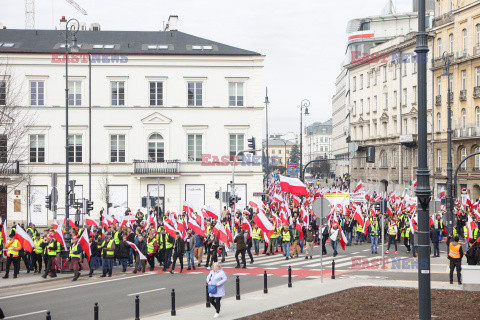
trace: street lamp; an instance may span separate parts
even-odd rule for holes
[[[452,161],[452,126],[451,119],[452,121],[451,98],[451,91],[450,74],[449,69],[450,65],[449,54],[445,51],[442,56],[444,62],[443,73],[442,75],[447,77],[448,86],[447,93],[447,180],[446,201],[447,223],[446,227],[448,236],[451,237],[453,233],[453,209],[452,188],[453,190],[452,181],[453,166]]]
[[[268,141],[269,137],[268,132],[268,106],[270,102],[269,103],[268,92],[268,88],[266,88],[266,94],[264,104],[265,104],[266,116],[266,174],[265,172],[266,180],[266,187],[268,190],[268,184],[269,166],[269,145]]]
[[[65,147],[66,159],[66,173],[65,196],[65,235],[64,237],[67,248],[65,248],[67,251],[70,246],[71,242],[71,238],[69,222],[69,206],[70,208],[69,199],[69,131],[69,97],[68,62],[68,54],[71,52],[78,52],[79,48],[77,42],[76,34],[78,31],[79,22],[75,19],[71,19],[66,23],[65,32],[65,75],[66,81],[65,94],[66,116],[66,143]],[[71,46],[69,43],[70,37],[72,41]]]
[[[416,42],[415,51],[417,55],[418,111],[418,151],[417,186],[415,191],[418,201],[418,229],[415,236],[418,237],[418,290],[419,320],[431,319],[431,294],[430,261],[429,214],[429,204],[431,196],[430,183],[429,179],[430,175],[427,162],[427,70],[426,68],[428,48],[428,34],[426,31],[426,21],[425,0],[418,0],[418,31],[416,34]]]
[[[300,180],[302,181],[304,180],[303,173],[303,146],[302,142],[303,134],[303,109],[305,109],[304,113],[306,116],[309,115],[308,108],[310,106],[310,102],[308,99],[304,99],[301,101],[300,108],[300,169]]]

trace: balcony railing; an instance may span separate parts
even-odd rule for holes
[[[6,176],[11,175],[16,175],[20,174],[20,165],[19,161],[14,161],[16,162],[4,162],[0,163],[0,175]]]
[[[475,126],[471,126],[473,127],[468,127],[456,129],[455,128],[453,136],[456,138],[477,137],[480,133],[480,128]]]
[[[441,95],[437,95],[435,98],[435,105],[437,106],[441,105]]]
[[[477,87],[474,87],[473,97],[476,98],[480,98],[480,86],[475,86]]]
[[[134,160],[134,174],[179,174],[179,160],[166,160],[162,162],[156,162],[148,160]]]
[[[461,90],[460,93],[460,101],[465,101],[467,96],[467,90]]]
[[[451,11],[449,12],[434,18],[433,25],[433,27],[437,27],[442,25],[453,21],[453,15]]]
[[[456,58],[458,59],[462,59],[467,58],[467,51],[465,50],[460,50],[462,51],[458,51],[457,54]]]
[[[435,167],[435,172],[437,173],[441,173],[442,172],[442,168],[437,167],[436,169]]]
[[[478,45],[474,47],[474,55],[479,55],[480,53],[480,45]]]

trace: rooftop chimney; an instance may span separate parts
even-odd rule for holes
[[[178,28],[179,20],[177,15],[170,15],[168,21],[168,23],[165,29],[165,31],[178,31]]]
[[[59,29],[61,30],[65,30],[67,21],[65,17],[66,16],[62,16],[62,18],[60,20]]]

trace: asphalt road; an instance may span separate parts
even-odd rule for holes
[[[171,307],[171,291],[175,288],[177,309],[191,305],[205,302],[205,274],[198,274],[144,273],[146,274],[118,274],[110,278],[99,278],[98,276],[91,278],[81,277],[76,283],[69,280],[63,280],[6,289],[0,293],[0,305],[8,319],[36,320],[45,318],[46,310],[51,311],[52,319],[62,319],[77,320],[93,319],[93,308],[95,302],[99,302],[101,319],[134,319],[135,294],[140,294],[140,315],[145,316],[169,311]],[[240,276],[241,293],[263,290],[263,277],[255,276]],[[226,287],[226,296],[235,296],[235,277],[230,275]],[[287,279],[283,277],[269,277],[269,286],[287,285]]]

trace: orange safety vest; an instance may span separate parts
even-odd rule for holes
[[[454,259],[459,259],[460,257],[460,249],[461,245],[459,244],[455,245],[449,244],[449,256]]]

